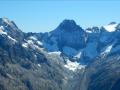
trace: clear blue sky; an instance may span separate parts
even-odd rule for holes
[[[43,32],[50,31],[56,28],[59,24],[61,22],[65,19],[74,19],[76,22],[78,24],[84,28],[92,26],[96,26],[96,25],[100,26],[106,24],[107,24],[112,21],[120,22],[120,1],[118,0],[99,0],[101,1],[95,0],[60,0],[19,0],[1,0],[0,3],[0,17],[7,17],[11,20],[15,21],[16,23],[22,31],[27,32]]]

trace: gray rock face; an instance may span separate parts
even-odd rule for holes
[[[83,48],[85,45],[85,33],[83,29],[77,25],[76,24],[73,20],[64,20],[55,30],[51,32],[52,37],[55,37],[57,39],[60,50],[61,49],[65,46],[69,46],[76,49]]]
[[[38,33],[25,33],[19,30],[16,25],[14,26],[11,21],[6,21],[10,23],[7,23],[3,21],[5,20],[1,19],[2,24],[1,22],[0,35],[0,90],[71,90],[77,87],[75,87],[77,82],[70,83],[72,82],[69,81],[73,81],[75,80],[71,77],[75,77],[75,79],[79,78],[79,73],[77,74],[65,68],[64,65],[65,63],[63,58],[56,54],[50,54],[46,51],[44,49],[42,45],[42,42],[40,42],[44,34]],[[78,70],[77,72],[81,71],[82,70]],[[72,86],[73,83],[75,86]]]
[[[64,20],[57,28],[49,33],[47,39],[48,37],[47,41],[44,42],[48,42],[48,44],[56,44],[58,49],[55,50],[58,50],[63,51],[63,47],[66,46],[72,47],[73,48],[77,50],[77,49],[82,48],[85,46],[85,37],[84,39],[85,35],[85,31],[79,26],[74,22],[76,21],[70,20]],[[49,38],[49,42],[48,41]]]
[[[120,85],[119,80],[120,76],[119,78],[120,72],[119,74],[120,70],[119,71],[120,62],[119,64],[120,60],[119,55],[120,53],[116,54],[115,54],[108,57],[102,58],[96,58],[96,61],[92,63],[92,64],[87,67],[85,72],[84,77],[82,81],[82,84],[80,85],[86,85],[86,87],[84,87],[82,86],[80,90],[119,90],[120,86],[118,85]],[[84,79],[85,77],[85,75],[87,79]]]

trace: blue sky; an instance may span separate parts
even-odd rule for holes
[[[80,25],[81,27],[86,28],[92,26],[99,26],[107,24],[113,21],[120,22],[120,1],[118,0],[99,0],[101,1],[95,0],[55,0],[15,0],[1,0],[0,3],[0,17],[6,17],[10,19],[11,20],[15,21],[15,22],[22,31],[27,32],[45,32],[50,31],[54,29],[65,19],[72,19],[76,21],[76,23]]]

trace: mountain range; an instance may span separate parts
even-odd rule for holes
[[[91,27],[84,29],[78,25],[77,25],[75,21],[66,19],[61,22],[57,28],[52,31],[43,33],[36,33],[30,32],[26,33],[20,30],[15,23],[7,18],[0,18],[0,90],[120,90],[120,23],[112,22],[107,25],[99,27]]]

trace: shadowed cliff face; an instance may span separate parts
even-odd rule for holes
[[[54,31],[50,32],[51,36],[52,37],[50,38],[55,37],[58,43],[58,48],[62,50],[64,46],[69,46],[75,49],[83,48],[85,45],[85,31],[79,26],[74,22],[76,21],[70,20],[64,20]]]
[[[97,27],[89,28],[85,30],[79,26],[72,20],[65,20],[54,30],[50,32],[46,33],[31,33],[33,32],[26,33],[22,32],[13,21],[11,21],[6,18],[0,18],[0,90],[119,90],[120,88],[120,51],[120,42],[119,44],[120,39],[119,37],[120,33],[119,28],[120,25],[115,23],[111,23],[106,26],[100,27],[102,28]]]
[[[120,85],[119,81],[120,77],[119,78],[120,72],[119,70],[120,66],[120,56],[119,58],[120,52],[119,54],[108,56],[110,57],[106,57],[101,59],[102,58],[97,58],[95,62],[91,63],[91,65],[89,65],[86,69],[85,73],[83,77],[85,77],[81,80],[83,80],[81,85],[82,85],[86,84],[86,88],[85,86],[81,86],[81,89],[79,90],[119,90],[120,86],[118,85]],[[88,77],[87,78],[87,79],[84,78]]]

